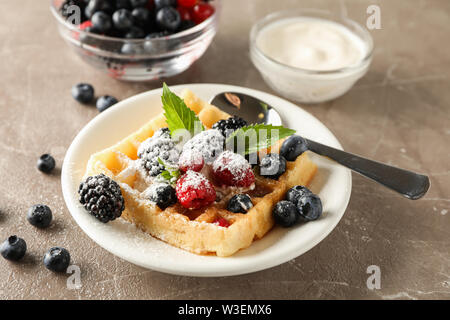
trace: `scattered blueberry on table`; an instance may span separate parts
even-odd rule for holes
[[[102,112],[109,108],[118,102],[118,100],[114,97],[108,95],[104,95],[104,96],[99,97],[96,103],[96,106],[99,112]]]
[[[30,207],[27,213],[27,219],[30,224],[36,227],[41,228],[47,228],[50,224],[52,220],[52,213],[51,209],[47,206],[45,205],[40,204]]]
[[[71,92],[74,99],[81,103],[86,104],[91,103],[94,99],[94,89],[92,85],[84,83],[80,83],[72,87]]]
[[[40,156],[37,162],[37,169],[44,173],[49,173],[54,169],[56,165],[55,160],[51,155],[47,154],[42,154],[44,155]]]
[[[70,255],[68,251],[64,248],[60,247],[53,247],[46,252],[43,259],[44,264],[46,268],[54,272],[65,272],[67,269],[70,263]]]
[[[0,245],[0,253],[3,257],[4,258],[11,261],[17,261],[21,259],[22,259],[26,252],[27,248],[26,242],[21,238],[20,238],[15,235],[11,236]]]

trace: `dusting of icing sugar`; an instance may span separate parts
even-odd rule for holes
[[[193,149],[183,149],[178,162],[179,167],[186,167],[190,165],[200,165],[203,163],[203,159],[202,154],[198,152]]]
[[[194,152],[200,153],[203,157],[206,164],[211,164],[215,159],[223,150],[225,139],[219,130],[214,129],[210,129],[202,132],[198,134],[188,141],[186,143],[183,147],[183,152],[184,152],[190,149]]]
[[[251,170],[251,167],[247,160],[241,155],[227,150],[227,151],[222,152],[214,162],[213,165],[213,170],[221,170],[228,169],[233,176],[237,179],[241,179],[245,177],[248,170]]]
[[[188,189],[195,188],[202,184],[209,183],[208,179],[202,174],[191,170],[188,170],[185,175],[182,176],[183,182],[181,185],[180,191],[183,192],[187,191]]]

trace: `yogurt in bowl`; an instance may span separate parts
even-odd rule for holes
[[[294,100],[307,103],[317,103],[333,99],[345,93],[367,72],[372,58],[373,42],[369,33],[357,23],[345,18],[336,17],[328,13],[313,11],[290,12],[273,13],[257,23],[252,29],[250,39],[250,54],[252,61],[268,84],[282,95]]]

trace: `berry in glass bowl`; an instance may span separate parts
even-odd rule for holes
[[[87,63],[114,78],[127,81],[146,81],[169,77],[183,72],[202,56],[212,41],[217,31],[218,19],[219,1],[153,0],[136,0],[132,1],[114,0],[51,0],[51,11],[56,19],[59,33],[74,51]]]

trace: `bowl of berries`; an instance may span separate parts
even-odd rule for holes
[[[217,0],[210,1],[200,0],[51,0],[51,11],[56,19],[59,33],[72,49],[88,64],[114,78],[127,81],[146,81],[169,77],[183,72],[202,56],[212,41],[217,31],[219,5]]]

